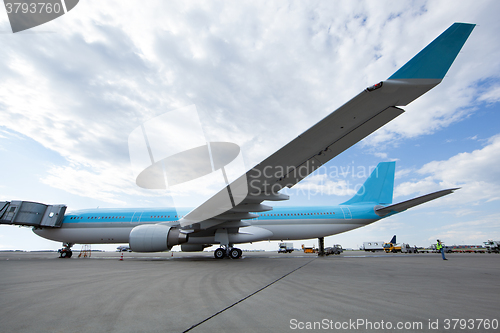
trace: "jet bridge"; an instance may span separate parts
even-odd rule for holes
[[[67,206],[65,205],[48,205],[36,202],[22,201],[0,201],[0,224],[18,225],[22,226],[45,227],[56,228],[61,227],[63,219]]]

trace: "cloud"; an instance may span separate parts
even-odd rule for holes
[[[495,85],[482,94],[479,98],[479,101],[484,101],[488,103],[493,103],[500,102],[500,85]]]
[[[446,7],[447,2],[426,2],[427,13],[421,17],[430,18],[426,15],[438,15],[442,18],[442,22],[469,22],[478,24],[461,51],[441,84],[404,108],[406,112],[366,139],[362,144],[368,147],[373,146],[383,148],[386,144],[396,146],[402,140],[434,133],[452,124],[463,120],[473,115],[479,105],[485,101],[491,102],[498,101],[496,98],[498,93],[496,87],[484,92],[483,81],[496,80],[500,77],[500,62],[496,59],[500,53],[500,47],[490,42],[496,39],[494,31],[489,28],[500,29],[500,23],[494,20],[487,12],[494,3],[483,3],[478,7],[472,2],[464,3],[458,12],[448,11],[451,7]],[[396,54],[401,61],[406,61],[438,35],[432,36],[429,24],[436,26],[437,22],[422,22],[426,29],[408,30],[408,37],[414,43],[405,44]]]
[[[377,152],[378,153],[374,153],[374,156],[381,159],[387,159],[388,155],[387,153]]]
[[[416,172],[426,178],[415,181],[404,182],[396,187],[395,192],[395,196],[405,196],[414,193],[423,194],[441,189],[448,188],[461,187],[462,189],[450,196],[442,199],[449,203],[458,204],[471,204],[477,202],[488,202],[500,200],[500,171],[497,166],[500,164],[500,134],[491,137],[483,148],[469,152],[460,153],[446,160],[440,161],[433,161],[425,165]]]
[[[484,43],[495,39],[500,24],[492,14],[499,5],[495,1],[482,3],[431,2],[421,3],[395,2],[248,2],[208,4],[203,2],[159,1],[138,7],[134,1],[85,1],[70,13],[45,25],[53,34],[25,34],[9,38],[1,47],[0,110],[3,124],[11,131],[27,136],[64,157],[68,164],[54,166],[43,178],[45,184],[83,195],[121,204],[120,193],[139,196],[144,193],[132,189],[127,144],[128,134],[143,122],[167,111],[193,104],[197,106],[204,122],[210,124],[207,136],[211,138],[230,138],[242,147],[247,169],[255,165],[371,84],[386,78],[458,18],[463,21],[486,22],[480,32],[475,32],[437,93],[432,92],[408,107],[405,114],[367,139],[366,147],[397,144],[399,140],[431,133],[467,117],[474,110],[469,106],[478,92],[473,82],[492,75],[500,66],[498,43]],[[345,185],[339,183],[307,183],[322,192]],[[59,174],[69,185],[56,180]],[[389,155],[379,151],[380,158]]]
[[[395,172],[395,179],[400,179],[404,177],[405,177],[415,171],[412,169],[400,169]]]
[[[498,232],[500,225],[500,214],[494,213],[479,217],[477,215],[475,219],[457,223],[453,223],[447,224],[439,228],[433,229],[433,235],[427,239],[432,242],[436,239],[442,239],[449,240],[446,245],[459,244],[481,244],[488,239],[498,239],[500,236],[500,232]]]

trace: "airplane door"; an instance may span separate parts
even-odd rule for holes
[[[137,224],[139,223],[142,216],[143,212],[136,211],[133,215],[131,220],[130,223],[133,224]]]
[[[350,219],[348,220],[352,219],[352,215],[350,209],[347,207],[341,207],[342,210],[344,215],[344,219]]]

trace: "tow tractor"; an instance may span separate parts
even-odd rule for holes
[[[343,249],[341,245],[340,244],[336,244],[331,247],[329,247],[325,248],[325,255],[329,255],[331,254],[336,255],[340,255],[343,251]]]

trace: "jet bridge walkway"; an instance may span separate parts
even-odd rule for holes
[[[61,227],[67,206],[63,205],[48,205],[40,203],[27,201],[0,201],[0,224],[15,225],[33,227],[45,227],[56,228]]]

